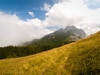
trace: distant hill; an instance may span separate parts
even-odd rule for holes
[[[25,57],[16,58],[12,59],[8,59],[0,60],[0,75],[100,75],[100,38],[99,40],[100,36],[100,32],[97,33],[86,38],[70,44],[65,45],[61,47],[52,49],[52,50],[47,51],[33,55]]]
[[[64,29],[62,28],[52,33],[47,35],[40,39],[34,39],[33,41],[24,43],[23,45],[28,45],[28,46],[32,45],[30,46],[35,45],[46,45],[50,46],[51,45],[55,45],[55,47],[61,46],[61,45],[69,43],[74,42],[85,37],[86,37],[86,33],[81,29],[79,29],[74,26],[68,26]]]

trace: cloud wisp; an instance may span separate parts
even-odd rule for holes
[[[34,17],[34,13],[32,12],[28,12],[31,17]]]
[[[45,2],[43,7],[41,7],[41,10],[49,11],[51,7],[51,5],[46,3]]]

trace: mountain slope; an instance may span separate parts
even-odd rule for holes
[[[86,64],[82,65],[84,66],[81,65],[83,62],[82,63],[81,61],[79,65],[78,61],[83,60],[89,59],[88,62],[86,61],[85,60],[84,63],[92,62],[91,61],[89,58],[91,58],[94,60],[92,61],[93,65],[92,66],[93,66],[94,69],[93,70],[96,70],[97,69],[100,70],[100,61],[97,60],[100,59],[100,41],[99,36],[100,38],[100,32],[99,32],[95,34],[90,36],[90,37],[84,39],[64,46],[47,51],[37,54],[33,55],[34,56],[20,57],[22,58],[8,59],[0,60],[0,75],[99,75],[100,74],[85,74],[84,71],[84,67],[88,68],[87,65]],[[87,57],[87,58],[84,57],[82,58],[79,57],[83,55]],[[83,70],[83,71],[80,71],[79,67],[80,69],[80,66]],[[73,61],[76,57],[77,60],[75,62]],[[97,66],[97,68],[95,69],[94,66]],[[95,57],[92,57],[92,55],[93,53],[94,54],[93,56]],[[88,69],[85,70],[89,71],[88,70]],[[87,53],[89,52],[90,54]],[[89,65],[88,66],[90,66],[92,65]],[[91,69],[92,67],[90,67]],[[79,70],[80,72],[79,74]],[[78,74],[76,73],[78,72]],[[74,74],[73,73],[74,71]]]
[[[30,42],[23,44],[27,46],[27,45],[30,46],[40,47],[42,49],[43,47],[43,51],[51,49],[62,46],[62,45],[71,43],[83,38],[86,37],[86,33],[81,29],[79,29],[74,26],[67,26],[64,30],[63,28],[56,31],[43,37],[40,39],[36,39]]]
[[[56,31],[50,34],[49,34],[38,40],[32,40],[34,41],[30,42],[30,44],[28,42],[28,45],[39,45],[41,44],[39,43],[44,44],[49,44],[47,45],[55,44],[53,45],[58,44],[58,45],[54,47],[57,47],[63,45],[61,44],[66,44],[71,42],[76,41],[79,39],[81,39],[85,37],[86,37],[86,33],[81,29],[79,29],[74,26],[67,26],[64,30],[63,28]],[[65,38],[68,38],[69,36],[69,40]],[[70,38],[70,36],[72,37],[74,38]]]

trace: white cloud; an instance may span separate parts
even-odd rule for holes
[[[2,12],[0,12],[0,46],[15,45],[17,45],[23,42],[28,41],[29,41],[36,38],[40,38],[45,35],[53,31],[47,30],[49,29],[43,28],[41,27],[42,23],[42,21],[37,18],[28,20],[26,21],[20,20],[18,16],[14,15],[6,14]]]
[[[32,12],[28,12],[31,17],[34,17],[34,13]]]
[[[49,11],[51,7],[52,6],[46,3],[44,3],[44,7],[41,7],[41,10]]]
[[[46,16],[46,20],[45,18],[44,25],[47,26],[52,26],[50,25],[55,26],[61,25],[59,26],[65,27],[69,25],[75,25],[76,27],[84,29],[87,34],[90,34],[95,32],[99,30],[100,29],[100,25],[98,29],[98,25],[100,24],[99,18],[100,20],[100,8],[96,9],[90,9],[87,5],[85,0],[68,0],[70,1],[66,0],[60,0],[60,2],[58,2],[52,6],[50,10],[45,14]],[[82,24],[83,26],[83,27],[81,26]],[[95,22],[95,26],[94,24]],[[93,27],[94,26],[96,27]]]
[[[60,1],[56,3],[52,6],[49,6],[45,4],[44,5],[43,11],[44,10],[48,11],[45,14],[46,18],[43,20],[37,19],[39,18],[27,19],[27,21],[25,21],[21,20],[18,16],[14,15],[6,14],[2,12],[0,12],[0,46],[15,45],[25,41],[31,40],[37,38],[39,38],[51,32],[53,31],[51,30],[55,30],[60,27],[61,27],[65,28],[66,26],[73,25],[79,28],[84,29],[84,31],[88,34],[92,34],[100,30],[100,8],[94,9],[89,8],[86,2],[86,0],[60,0]]]

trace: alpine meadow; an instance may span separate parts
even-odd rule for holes
[[[6,59],[0,60],[0,75],[99,75],[100,73],[100,41],[99,36],[100,38],[100,32],[96,32],[98,33],[92,35],[88,37],[73,43],[66,45],[63,46],[58,48],[53,48],[55,49],[49,50],[44,52],[29,56],[16,58]]]

